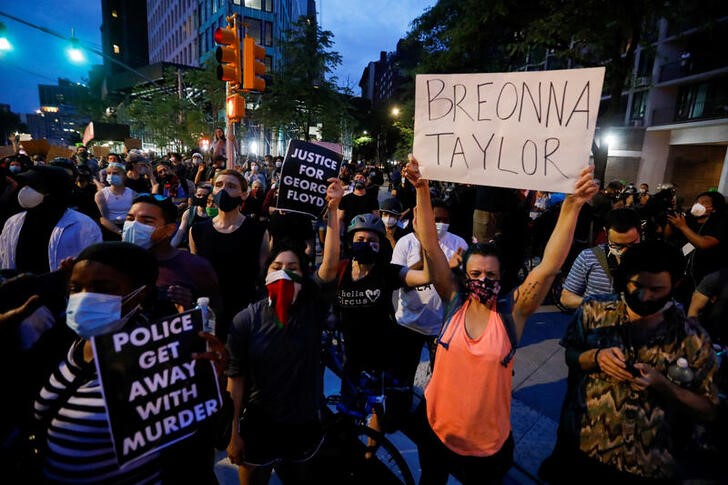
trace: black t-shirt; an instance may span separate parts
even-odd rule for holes
[[[344,226],[347,227],[355,216],[361,214],[372,213],[379,208],[377,199],[368,194],[362,195],[358,195],[351,193],[343,197],[338,208],[345,212],[344,217]]]
[[[711,214],[705,222],[701,224],[692,217],[687,217],[688,226],[694,231],[702,236],[712,236],[719,240],[719,244],[711,248],[703,250],[696,248],[688,257],[688,274],[691,275],[696,285],[708,274],[718,270],[724,265],[725,261],[724,246],[723,241],[725,233],[725,220],[722,216],[715,214]]]
[[[256,300],[256,283],[259,277],[259,257],[262,238],[264,232],[262,227],[250,217],[246,217],[238,229],[228,234],[219,232],[214,228],[212,219],[192,225],[191,230],[198,255],[203,257],[209,261],[217,274],[222,296],[223,310],[217,321],[217,334],[224,342],[227,335],[227,331],[233,316],[243,309],[251,302]]]
[[[719,340],[723,343],[728,343],[728,268],[723,268],[722,270],[709,274],[701,281],[696,290],[709,298],[710,301],[705,309],[701,312],[700,321],[710,335],[712,339]]]
[[[151,193],[152,186],[150,180],[145,177],[141,177],[138,179],[127,178],[125,181],[125,186],[133,190],[137,193]]]
[[[403,285],[402,266],[379,261],[365,277],[356,281],[352,281],[352,263],[349,262],[338,286],[335,305],[340,317],[341,329],[344,336],[347,365],[356,370],[377,370],[388,369],[396,361],[395,357],[399,340],[395,337],[397,327],[392,304],[392,292]]]
[[[323,368],[320,356],[321,332],[328,310],[328,301],[323,295],[322,287],[311,281],[306,281],[289,313],[288,324],[284,327],[277,326],[273,317],[273,310],[268,304],[267,298],[255,302],[235,316],[227,342],[230,358],[227,376],[244,376],[245,380],[247,401],[246,406],[253,406],[261,411],[271,420],[278,423],[302,424],[316,421],[322,405],[323,387]]]

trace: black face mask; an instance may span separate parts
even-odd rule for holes
[[[672,296],[671,294],[656,300],[650,300],[644,301],[640,299],[640,291],[638,290],[630,293],[626,291],[623,294],[624,301],[632,311],[641,316],[648,316],[658,312],[671,300]]]
[[[214,195],[213,199],[216,205],[220,211],[225,212],[230,212],[237,209],[243,202],[242,197],[231,197],[226,190],[219,190],[221,191]]]
[[[367,242],[353,242],[351,249],[352,259],[362,264],[371,264],[375,262],[378,252]]]
[[[196,196],[192,198],[192,205],[195,206],[205,207],[207,203],[208,198],[207,196],[199,197]]]
[[[365,188],[365,183],[363,182],[357,181],[356,183],[355,181],[354,188],[357,190],[361,190]]]

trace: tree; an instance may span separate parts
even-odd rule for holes
[[[136,87],[123,103],[118,107],[117,115],[120,120],[129,124],[133,131],[139,133],[160,147],[170,147],[180,151],[187,147],[196,146],[199,140],[208,130],[212,118],[211,107],[212,100],[201,87],[186,86],[180,90],[178,74],[183,80],[191,72],[183,73],[171,68],[166,68],[159,88],[155,88],[145,85]]]
[[[301,17],[287,34],[286,39],[281,46],[283,61],[277,70],[273,71],[266,92],[261,96],[260,105],[253,115],[259,121],[268,126],[284,128],[292,138],[309,139],[309,127],[319,123],[323,125],[323,137],[335,142],[339,140],[341,121],[342,117],[348,117],[348,109],[345,96],[336,89],[336,77],[332,76],[332,72],[341,62],[340,53],[330,50],[333,44],[333,34],[329,31],[323,31],[316,22],[305,17]]]

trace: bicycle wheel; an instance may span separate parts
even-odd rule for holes
[[[395,446],[381,433],[363,425],[356,425],[354,431],[360,445],[359,456],[356,461],[360,464],[360,470],[376,479],[378,485],[385,483],[414,485],[415,481],[406,462]],[[367,457],[369,453],[371,457]]]

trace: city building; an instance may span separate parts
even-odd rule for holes
[[[361,97],[369,100],[372,104],[372,106],[376,106],[391,99],[395,95],[399,80],[398,65],[398,57],[396,52],[389,52],[381,51],[379,60],[370,62],[364,70],[359,83],[361,90]]]
[[[88,95],[88,90],[86,86],[63,79],[59,79],[57,85],[38,85],[39,97],[41,107],[33,114],[26,114],[26,124],[33,139],[47,139],[50,144],[65,146],[80,142],[80,133],[88,122],[88,118],[79,114],[76,109]]]
[[[148,0],[146,4],[147,12],[147,27],[149,46],[149,63],[167,62],[182,65],[195,67],[199,66],[199,52],[198,32],[200,17],[199,13],[202,4],[198,4],[197,0]],[[222,3],[216,0],[216,4]]]
[[[102,41],[102,48],[106,78],[106,84],[103,94],[114,90],[114,78],[128,70],[124,65],[133,68],[143,67],[149,64],[149,45],[147,31],[147,0],[102,0],[102,23],[101,27]],[[112,61],[117,59],[119,63]]]

